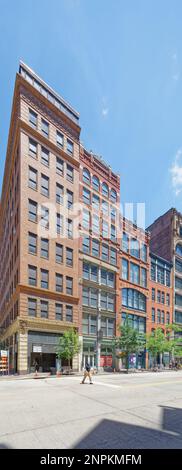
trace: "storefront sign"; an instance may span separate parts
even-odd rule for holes
[[[112,356],[101,356],[100,361],[100,366],[103,367],[111,367],[112,365]]]
[[[41,353],[42,351],[42,346],[33,346],[33,352],[36,353]]]
[[[0,353],[1,357],[7,357],[8,355],[8,351],[6,350],[1,350]]]

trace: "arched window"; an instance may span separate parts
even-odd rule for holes
[[[93,189],[96,189],[94,190],[99,191],[99,185],[100,187],[99,178],[98,180],[97,176],[94,175],[92,179],[92,183]]]
[[[83,180],[86,184],[90,185],[90,173],[88,169],[86,168],[84,168],[83,171]]]
[[[102,195],[108,198],[108,196],[109,192],[108,187],[106,183],[102,183]]]
[[[122,291],[122,305],[125,307],[143,311],[146,311],[146,299],[145,295],[135,289],[123,288]]]
[[[110,194],[110,200],[115,203],[117,202],[117,195],[116,191],[112,188]]]
[[[177,244],[176,247],[176,253],[181,256],[182,256],[182,245],[181,244]]]

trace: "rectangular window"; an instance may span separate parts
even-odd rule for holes
[[[89,334],[89,316],[87,314],[83,314],[82,321],[82,330],[83,334]]]
[[[101,257],[102,255],[102,260],[108,262],[109,260],[109,247],[106,245],[102,244],[102,253]]]
[[[101,309],[106,310],[107,310],[107,293],[102,291],[101,292],[100,300],[101,302]]]
[[[34,286],[38,285],[37,284],[37,267],[29,265],[28,266],[28,281],[29,285]]]
[[[113,225],[111,225],[111,230],[110,235],[111,233],[111,239],[112,241],[116,241],[116,227]]]
[[[166,270],[166,286],[170,287],[171,283],[170,282],[170,271]]]
[[[47,301],[41,300],[40,303],[40,308],[41,318],[48,318],[48,305],[49,305]]]
[[[59,321],[63,320],[63,305],[59,303],[56,303],[55,306],[55,314],[56,320],[60,320]]]
[[[48,289],[49,285],[49,272],[47,270],[43,269],[41,269],[41,288],[46,289]]]
[[[67,247],[66,250],[66,265],[69,266],[73,266],[73,249]]]
[[[56,243],[56,263],[63,263],[63,245]]]
[[[126,259],[122,259],[122,279],[127,280],[128,280],[128,261]]]
[[[73,183],[74,179],[74,170],[71,165],[67,164],[66,178],[69,182]]]
[[[37,313],[37,300],[32,298],[28,298],[28,315],[32,317],[36,317]]]
[[[29,187],[35,190],[37,189],[37,170],[36,170],[33,168],[29,166],[28,181],[28,183]]]
[[[44,258],[48,259],[49,257],[49,240],[44,238],[41,238],[41,256]]]
[[[34,222],[38,221],[37,220],[37,204],[36,202],[29,199],[28,204],[28,216],[29,220],[33,221]]]
[[[63,275],[61,274],[56,273],[56,292],[63,292]]]
[[[170,322],[170,315],[168,311],[166,314],[166,323],[169,324]]]
[[[44,165],[49,166],[49,152],[45,147],[41,147],[41,161]]]
[[[129,236],[124,232],[123,231],[122,244],[122,250],[127,253],[129,252]]]
[[[99,235],[100,233],[100,226],[99,228],[100,223],[99,216],[98,216],[95,214],[93,214],[92,217],[92,230],[94,233]]]
[[[168,305],[169,307],[170,303],[170,295],[168,292],[166,295],[166,305]]]
[[[103,334],[103,336],[105,336],[106,338],[107,334],[107,319],[105,317],[101,317],[101,330]]]
[[[147,287],[147,272],[145,268],[141,268],[141,286],[143,287]]]
[[[141,245],[141,258],[145,263],[147,260],[147,247],[143,242]]]
[[[69,277],[66,276],[66,293],[69,295],[73,295],[73,278]]]
[[[63,234],[63,216],[59,214],[57,214],[56,223],[56,229],[58,234]]]
[[[98,280],[98,270],[97,266],[93,265],[91,265],[90,268],[90,280],[94,282],[97,282]]]
[[[115,324],[114,319],[112,319],[108,318],[107,321],[107,336],[109,337],[113,337],[114,335],[114,328]]]
[[[29,155],[34,158],[37,158],[37,141],[36,143],[33,139],[29,138]]]
[[[116,266],[117,262],[117,253],[115,249],[111,248],[110,249],[110,263],[115,266]]]
[[[62,148],[63,148],[64,144],[64,137],[62,133],[58,131],[57,130],[56,137],[56,141],[58,146]]]
[[[42,134],[46,137],[50,136],[49,135],[49,126],[48,122],[42,119],[41,122],[41,126]]]
[[[90,205],[90,192],[87,188],[83,187],[83,194],[82,199],[83,197],[83,202],[88,205]]]
[[[88,237],[83,237],[82,246],[83,253],[87,253],[86,254],[90,253],[90,238]]]
[[[161,323],[164,324],[165,322],[165,318],[164,311],[162,311],[161,314]]]
[[[112,294],[107,294],[107,304],[108,302],[107,308],[108,310],[114,312],[115,302],[115,296]]]
[[[58,183],[56,183],[56,201],[58,204],[62,204],[63,205],[64,188],[64,187]]]
[[[139,284],[140,272],[139,266],[131,262],[130,265],[130,282],[132,282],[136,284]]]
[[[161,291],[157,291],[157,302],[160,303],[161,301]]]
[[[164,268],[157,266],[157,282],[161,283],[159,284],[164,284]]]
[[[60,176],[64,176],[64,164],[63,160],[58,157],[56,157],[56,173],[60,175]]]
[[[92,255],[96,257],[99,257],[99,241],[95,239],[92,239]]]
[[[89,270],[90,265],[88,263],[84,262],[83,263],[83,279],[89,280],[90,276],[90,268]]]
[[[110,287],[114,288],[115,286],[115,275],[114,273],[109,271],[107,274],[107,285]]]
[[[73,306],[66,305],[66,321],[71,322],[73,322]]]
[[[37,120],[38,116],[37,115],[33,110],[29,109],[29,121],[31,125],[31,128],[32,126],[35,130],[37,127]]]
[[[156,281],[156,265],[153,263],[151,263],[151,280]]]
[[[159,310],[157,310],[157,323],[161,323],[161,311]]]
[[[49,178],[45,175],[41,174],[41,194],[42,194],[47,197],[49,197]]]
[[[94,335],[96,334],[97,324],[97,320],[96,316],[90,315],[89,318],[89,332],[90,334],[94,334]]]
[[[90,306],[94,308],[97,308],[98,304],[98,291],[95,289],[90,289]]]
[[[140,252],[139,243],[137,239],[132,238],[130,242],[130,254],[135,257],[138,258],[140,258]]]
[[[82,224],[83,228],[87,229],[88,231],[90,227],[90,214],[88,210],[84,209],[83,208],[83,213]]]
[[[156,309],[152,308],[152,321],[154,324],[155,320],[155,310]]]
[[[67,152],[72,155],[73,155],[73,142],[71,142],[68,138],[67,141]]]
[[[161,300],[162,304],[165,304],[165,294],[163,291],[161,294]]]
[[[155,288],[152,288],[152,301],[155,301]]]
[[[99,209],[100,201],[99,196],[98,196],[94,194],[92,194],[92,206],[95,210],[99,211]]]
[[[29,253],[34,254],[38,253],[37,252],[37,235],[34,234],[29,232],[28,237],[28,249]]]
[[[101,269],[101,284],[106,285],[107,285],[107,270],[103,269]]]
[[[104,219],[102,225],[102,235],[104,238],[108,238],[108,231],[109,227],[108,226],[108,221],[107,223]]]
[[[89,289],[87,287],[83,287],[82,292],[82,297],[83,305],[85,306],[89,306]]]
[[[103,214],[107,216],[108,215],[109,205],[108,207],[108,202],[103,200],[102,201],[102,210]]]
[[[72,209],[73,207],[73,192],[72,192],[69,190],[67,190],[67,207],[68,209]]]
[[[41,224],[44,228],[48,229],[49,227],[49,209],[44,206],[41,206]]]
[[[176,294],[175,295],[175,305],[182,307],[182,295]]]
[[[68,238],[72,239],[73,237],[73,221],[71,219],[67,219],[67,234]]]

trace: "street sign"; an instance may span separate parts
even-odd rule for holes
[[[6,350],[1,350],[0,353],[1,357],[7,357],[8,355],[8,351]]]

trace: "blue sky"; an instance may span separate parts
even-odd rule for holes
[[[2,181],[15,76],[20,58],[27,63],[51,86],[73,105],[80,113],[80,121],[82,128],[81,138],[86,148],[102,156],[121,177],[121,202],[146,203],[146,221],[147,225],[172,206],[182,211],[182,27],[182,0],[111,0],[51,0],[27,1],[25,11],[25,3],[21,0],[12,1],[0,0],[1,13],[0,20],[0,153],[1,160],[0,173],[0,186]]]

